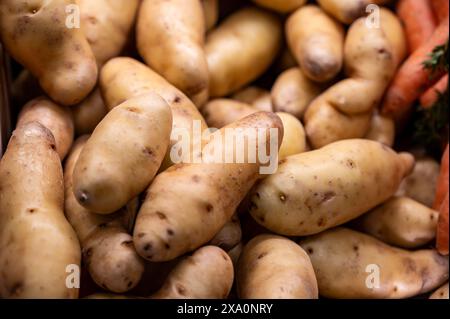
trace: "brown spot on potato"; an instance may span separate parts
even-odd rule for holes
[[[11,296],[18,296],[22,293],[23,289],[23,283],[21,282],[17,282],[11,287],[10,292]]]
[[[314,253],[314,252],[313,248],[309,247],[307,249],[308,254],[310,254],[310,255]]]
[[[144,233],[140,233],[136,236],[139,238],[143,238],[146,234]]]
[[[27,212],[31,214],[35,213],[35,212],[38,210],[34,208],[31,208],[27,209]]]
[[[325,224],[326,223],[324,218],[320,218],[317,224],[319,227],[323,227]]]
[[[180,295],[185,295],[186,292],[186,288],[182,285],[178,283],[175,286],[175,287],[177,291]]]
[[[167,233],[169,236],[173,236],[175,234],[173,230],[171,229],[167,229]]]
[[[165,241],[164,246],[166,250],[170,250],[171,246],[166,242]]]
[[[321,199],[319,205],[329,201],[333,199],[336,195],[336,193],[332,191],[328,191],[330,192],[327,192],[323,194]]]
[[[138,108],[134,107],[127,107],[126,110],[132,113],[140,113]]]
[[[193,174],[192,179],[195,183],[199,183],[201,179],[200,178],[198,175],[194,175]]]
[[[154,213],[158,216],[158,218],[162,220],[166,220],[167,218],[167,216],[163,213],[158,211]]]
[[[131,247],[133,245],[133,241],[131,240],[126,240],[128,241],[124,241],[120,244],[127,247]]]
[[[257,257],[258,260],[263,258],[264,257],[269,253],[266,252],[262,252],[264,253],[259,254]]]
[[[144,251],[150,251],[153,247],[152,243],[148,243],[144,246],[143,250],[144,248]]]
[[[81,190],[83,191],[78,192],[77,196],[77,200],[81,203],[84,204],[82,203],[87,203],[89,200],[89,196],[86,191],[85,191]]]
[[[174,101],[174,103],[180,103],[181,102],[181,98],[179,96],[175,96]]]
[[[285,194],[281,193],[279,194],[279,198],[281,202],[285,202],[287,198]]]
[[[132,280],[131,282],[130,280],[127,284],[127,288],[130,288],[133,284]]]
[[[98,225],[98,228],[103,228],[107,227],[108,224],[106,223],[102,223]]]
[[[207,203],[206,206],[206,211],[209,213],[211,213],[214,209],[213,205],[209,203]]]
[[[147,156],[153,158],[155,155],[154,150],[152,148],[148,147],[144,147],[143,149],[143,153]]]
[[[351,159],[347,159],[346,162],[346,166],[350,168],[351,169],[355,168],[356,166],[355,162]]]
[[[91,257],[93,253],[93,249],[92,248],[88,248],[85,252],[85,256],[87,257]]]

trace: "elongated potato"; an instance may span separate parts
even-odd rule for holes
[[[207,58],[210,77],[210,95],[213,97],[222,97],[230,94],[238,90],[251,82],[260,76],[270,65],[276,56],[280,48],[282,40],[282,28],[279,19],[275,16],[260,9],[251,7],[242,9],[233,14],[215,29],[208,34],[205,47]]]
[[[209,31],[213,28],[215,27],[219,18],[219,5],[218,0],[202,0],[201,2],[203,10],[205,25],[205,31]]]
[[[104,102],[100,91],[97,87],[84,101],[77,105],[71,108],[74,122],[75,132],[78,136],[92,133],[96,127],[105,116],[109,112]]]
[[[209,127],[216,128],[221,128],[254,113],[258,112],[258,110],[245,103],[240,102],[230,99],[226,99],[222,98],[212,100],[205,105],[202,110],[202,113]]]
[[[286,34],[288,43],[291,51],[295,57],[301,68],[303,73],[309,78],[317,82],[327,82],[335,78],[342,68],[343,64],[344,42],[344,29],[339,23],[329,16],[319,7],[315,5],[308,5],[299,9],[289,17],[286,27]]]
[[[376,299],[387,298],[408,298],[428,292],[438,287],[448,280],[449,274],[449,258],[441,256],[434,250],[421,250],[412,252],[389,246],[368,235],[347,229],[338,227],[303,240],[299,243],[308,253],[315,271],[321,296],[329,298],[372,298]]]
[[[449,284],[448,282],[434,292],[430,297],[429,299],[449,299]]]
[[[369,130],[366,135],[366,139],[377,141],[391,147],[394,145],[395,139],[395,124],[394,120],[390,117],[380,114],[377,110],[373,113]]]
[[[331,144],[319,150],[291,156],[281,162],[276,173],[266,178],[257,185],[252,192],[251,199],[252,203],[250,212],[257,222],[270,230],[282,235],[301,236],[315,234],[354,219],[388,199],[394,194],[403,178],[412,171],[414,160],[411,154],[404,153],[398,154],[383,144],[367,140],[346,140]]]
[[[229,256],[221,249],[215,246],[206,246],[199,249],[189,256],[184,259],[172,270],[162,288],[150,297],[154,299],[226,299],[232,287],[234,275],[232,262]]]
[[[192,99],[197,106],[202,106],[208,99],[208,86],[209,78],[208,69],[204,47],[204,41],[205,29],[203,12],[201,3],[197,0],[144,0],[141,5],[137,25],[137,43],[138,51],[149,66]]]
[[[78,202],[86,208],[95,213],[110,214],[120,209],[145,189],[157,173],[168,148],[172,123],[172,118],[170,108],[162,98],[155,94],[149,93],[129,100],[110,111],[94,131],[82,151],[75,167],[73,177],[73,191]]]
[[[396,194],[398,196],[407,196],[429,207],[432,207],[435,196],[437,182],[440,170],[440,166],[438,162],[432,158],[428,157],[418,157],[412,173],[403,180]]]
[[[97,80],[97,67],[93,53],[83,33],[80,28],[69,28],[71,20],[65,10],[75,10],[76,0],[29,0],[25,1],[5,0],[0,2],[0,39],[12,57],[27,68],[39,81],[41,87],[53,100],[60,104],[67,105],[73,105],[78,103],[86,97],[94,87]]]
[[[125,46],[135,21],[135,19],[140,0],[98,0],[94,1],[90,0],[78,0],[81,16],[81,27],[92,49],[98,65],[101,66],[110,59],[119,55]]]
[[[70,110],[69,108],[55,104],[55,103],[45,97],[38,97],[25,105],[22,109],[18,117],[17,126],[18,127],[27,123],[35,121],[40,123],[51,131],[55,139],[56,145],[56,149],[61,160],[63,160],[67,154],[72,144],[74,137],[74,125]]]
[[[294,242],[284,237],[272,235],[260,235],[251,240],[244,248],[239,259],[237,273],[237,284],[239,297],[245,299],[318,299],[318,288],[315,274],[307,253],[298,245]]]
[[[404,248],[417,248],[426,244],[436,238],[436,232],[439,213],[407,197],[394,197],[361,217],[355,221],[356,228],[377,238],[388,244]]]
[[[298,67],[285,70],[277,79],[272,88],[271,93],[274,109],[275,111],[289,113],[301,119],[308,106],[321,92],[322,86],[308,79]]]
[[[280,147],[279,154],[279,159],[282,160],[287,157],[293,155],[301,153],[305,151],[307,147],[306,143],[306,135],[302,124],[297,118],[292,115],[288,113],[280,112],[275,113],[279,116],[282,121],[284,129],[284,135],[282,143]]]
[[[348,32],[346,40],[344,53],[347,78],[332,86],[312,102],[307,111],[304,118],[307,135],[312,147],[317,148],[342,139],[361,138],[365,136],[369,130],[373,111],[380,101],[389,82],[406,53],[406,44],[403,30],[399,19],[387,9],[380,9],[380,28],[373,28],[367,25],[365,18],[361,18],[353,23]]]
[[[86,209],[78,203],[73,192],[73,187],[72,180],[74,168],[81,152],[89,137],[85,134],[76,141],[66,161],[64,171],[65,195],[65,213],[68,220],[75,230],[77,234],[81,244],[84,261],[88,271],[95,282],[101,287],[110,291],[118,293],[125,292],[133,288],[139,283],[144,271],[144,262],[136,252],[132,242],[132,238],[121,224],[123,212],[118,212],[112,215],[101,215],[95,214]]]
[[[63,175],[60,158],[55,150],[55,141],[50,131],[39,123],[31,122],[17,128],[0,163],[0,297],[5,298],[78,298],[78,288],[71,288],[68,268],[77,267],[79,271],[81,258],[80,247],[75,233],[64,217]]]
[[[235,214],[214,237],[209,243],[211,245],[217,246],[227,251],[228,251],[240,243],[242,238],[242,234],[240,222],[239,218],[237,214]]]
[[[267,166],[258,155],[254,164],[244,156],[242,163],[238,161],[239,151],[234,143],[229,145],[224,142],[226,130],[233,131],[236,142],[242,138],[248,142],[244,143],[242,153],[251,156],[250,152],[264,152],[276,155],[283,136],[283,127],[280,118],[272,113],[260,112],[251,115],[212,134],[210,142],[205,146],[201,163],[184,164],[176,165],[158,175],[148,189],[146,197],[137,217],[134,233],[134,243],[139,254],[150,261],[167,261],[193,250],[210,241],[232,216],[239,204],[261,174],[265,174],[265,169],[270,170],[272,165]],[[215,158],[218,149],[223,154],[222,160]],[[269,138],[255,138],[264,135]],[[256,129],[260,132],[252,136]],[[229,162],[223,160],[231,157]],[[277,149],[271,149],[276,144]]]
[[[252,0],[252,1],[261,6],[275,11],[281,13],[288,13],[293,11],[304,5],[307,1],[308,0]]]
[[[272,102],[270,92],[264,89],[260,88],[256,86],[249,86],[239,91],[232,95],[232,99],[236,100],[240,102],[246,103],[250,105],[259,111],[263,111],[272,112],[273,110]]]
[[[133,97],[152,92],[158,94],[168,103],[172,110],[173,124],[172,134],[177,130],[181,130],[189,136],[192,153],[188,152],[184,155],[183,162],[192,162],[201,155],[196,151],[197,146],[202,143],[195,138],[193,131],[198,127],[202,133],[207,127],[206,122],[194,104],[180,91],[169,83],[163,78],[143,64],[131,58],[122,57],[110,60],[102,69],[100,79],[100,84],[105,103],[110,110],[127,100]],[[174,133],[171,137],[170,146],[172,147],[180,141]],[[172,163],[170,157],[167,155],[163,166],[168,168]]]
[[[326,12],[340,21],[345,24],[351,24],[355,20],[360,17],[361,17],[367,13],[371,13],[372,12],[368,6],[370,4],[383,5],[391,1],[391,0],[331,0],[316,0],[319,4]]]

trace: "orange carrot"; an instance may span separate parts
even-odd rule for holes
[[[441,161],[441,166],[440,173],[437,184],[435,199],[433,206],[433,209],[438,210],[440,207],[444,199],[446,194],[449,190],[449,146],[447,143],[447,146]]]
[[[436,19],[429,0],[399,0],[397,7],[397,13],[405,28],[408,43],[410,52],[413,52],[423,44],[429,40],[437,26]]]
[[[432,85],[437,81],[431,80],[431,75],[429,70],[424,68],[423,63],[429,59],[429,55],[437,46],[442,45],[448,40],[449,28],[449,20],[448,16],[437,28],[430,39],[414,52],[409,57],[400,68],[389,87],[383,101],[382,108],[382,114],[393,117],[396,122],[400,127],[404,124],[411,112],[413,103]],[[441,71],[435,75],[439,77],[445,73]]]
[[[425,108],[429,108],[433,106],[436,102],[438,100],[439,94],[441,94],[445,92],[448,88],[448,74],[446,74],[432,87],[427,90],[421,97],[420,100],[421,106]]]
[[[431,4],[435,15],[437,18],[439,22],[444,20],[449,14],[449,0],[431,0]]]
[[[437,249],[440,254],[445,255],[449,255],[449,193],[448,191],[444,200],[441,205],[440,210],[437,233]]]

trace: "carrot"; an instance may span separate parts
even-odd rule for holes
[[[429,59],[429,55],[437,46],[442,45],[448,40],[449,29],[449,20],[448,16],[437,28],[430,39],[414,52],[409,57],[403,64],[398,71],[388,89],[382,104],[382,114],[393,117],[399,127],[403,126],[411,112],[413,103],[432,85],[437,81],[432,81],[430,70],[424,68],[423,63]],[[439,79],[445,72],[440,70],[436,74]]]
[[[437,235],[437,249],[440,254],[445,255],[449,255],[449,192],[447,192],[444,200],[441,205],[440,209],[440,213],[439,217]]]
[[[439,94],[441,94],[445,92],[448,88],[448,74],[446,74],[432,87],[430,88],[421,96],[420,101],[420,105],[425,108],[429,108],[433,106],[436,102],[438,100]]]
[[[404,25],[409,48],[410,52],[414,52],[416,49],[429,40],[437,26],[435,16],[429,0],[399,0],[397,7],[397,14]]]
[[[438,210],[441,206],[446,194],[449,190],[449,146],[447,143],[447,146],[441,161],[441,166],[440,173],[437,184],[436,191],[435,200],[433,205],[433,209]]]
[[[449,14],[449,0],[431,0],[431,4],[435,15],[437,18],[439,22],[444,20]]]

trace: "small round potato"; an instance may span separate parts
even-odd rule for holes
[[[84,101],[77,105],[71,108],[72,112],[75,129],[75,132],[78,136],[86,134],[91,134],[108,112],[108,110],[102,98],[100,90],[97,87]]]
[[[249,86],[239,91],[232,95],[232,99],[236,100],[240,102],[246,103],[250,105],[256,109],[260,111],[272,112],[273,110],[272,102],[270,92],[264,89],[254,86]]]

